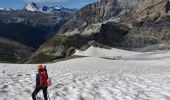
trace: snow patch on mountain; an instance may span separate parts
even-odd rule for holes
[[[143,53],[137,52],[128,51],[124,50],[116,49],[117,48],[108,49],[100,48],[91,46],[91,48],[90,46],[87,50],[83,51],[77,50],[76,51],[74,55],[82,56],[97,57],[114,58],[112,57],[123,56],[121,57],[136,55],[141,54]]]

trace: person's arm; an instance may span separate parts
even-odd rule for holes
[[[39,77],[39,73],[37,73],[36,76],[36,87],[39,87],[40,86]]]

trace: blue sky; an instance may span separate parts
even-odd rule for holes
[[[89,3],[97,1],[98,0],[0,0],[0,8],[12,8],[21,9],[29,2],[33,2],[37,3],[42,6],[42,5],[51,6],[61,5],[68,8],[80,8]]]

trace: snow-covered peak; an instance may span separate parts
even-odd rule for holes
[[[54,7],[49,7],[48,11],[52,11],[63,10],[65,8],[62,6],[52,6]]]
[[[63,9],[65,7],[61,6],[55,6],[52,8],[59,10],[59,9]]]
[[[40,11],[41,9],[41,8],[38,4],[31,2],[33,3],[28,3],[24,9],[28,11]]]
[[[47,12],[58,10],[64,9],[64,7],[62,6],[56,6],[50,7],[44,6],[40,7],[38,4],[31,2],[33,3],[28,3],[24,9],[28,11],[34,11]]]
[[[4,8],[0,8],[0,11],[12,11],[16,9]]]
[[[0,10],[5,10],[5,8],[0,8]]]

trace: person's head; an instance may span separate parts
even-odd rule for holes
[[[38,70],[39,70],[43,69],[43,65],[42,64],[38,64],[37,69]]]

